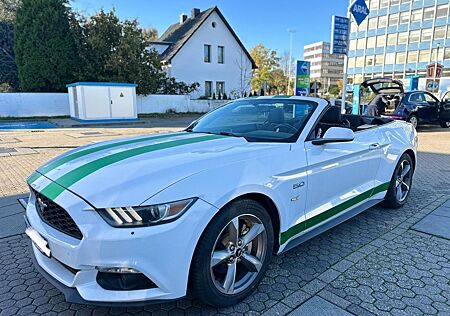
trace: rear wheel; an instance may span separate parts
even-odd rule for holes
[[[405,204],[409,195],[412,183],[414,168],[412,160],[410,156],[405,153],[401,157],[395,169],[386,194],[384,201],[382,202],[383,206],[390,208],[399,208]]]
[[[450,121],[446,121],[442,120],[440,122],[440,126],[443,128],[449,128],[450,126]]]
[[[263,276],[269,263],[273,248],[273,230],[270,217],[264,207],[254,200],[238,200],[225,207],[211,222],[205,230],[197,246],[191,268],[191,288],[195,296],[206,304],[218,306],[226,306],[235,304],[250,294]]]
[[[411,123],[414,127],[416,129],[418,125],[418,116],[414,114],[410,116],[407,120],[407,122]]]

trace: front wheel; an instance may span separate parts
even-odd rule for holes
[[[262,205],[252,200],[238,200],[231,203],[223,209],[219,213],[210,223],[205,230],[196,248],[191,269],[191,288],[195,296],[205,303],[216,306],[227,306],[235,304],[250,294],[264,275],[271,257],[273,246],[273,229],[270,216]]]
[[[450,126],[450,121],[446,121],[442,120],[440,122],[440,126],[443,128],[449,128]]]
[[[394,173],[390,182],[389,187],[382,205],[389,208],[400,208],[405,204],[410,193],[412,182],[413,177],[414,169],[413,163],[411,157],[405,153],[401,157],[394,171]]]

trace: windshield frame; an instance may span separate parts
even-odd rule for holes
[[[216,133],[208,132],[195,131],[193,130],[200,120],[201,120],[215,112],[233,103],[240,101],[255,101],[259,100],[263,102],[266,101],[275,101],[282,102],[288,99],[294,103],[304,104],[306,103],[310,104],[312,108],[299,127],[296,133],[292,134],[292,136],[285,138],[278,139],[276,138],[271,138],[255,137],[240,135],[229,133],[217,133],[217,134],[226,136],[244,138],[248,142],[254,142],[277,143],[296,143],[304,129],[319,106],[319,102],[317,100],[301,99],[290,98],[289,96],[281,98],[261,98],[255,97],[243,98],[230,101],[207,113],[191,123],[184,131],[194,133],[198,133],[215,134]]]

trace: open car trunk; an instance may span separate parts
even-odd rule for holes
[[[389,78],[375,78],[364,81],[361,85],[363,87],[368,88],[376,95],[382,95],[386,97],[387,103],[386,109],[386,113],[391,113],[395,112],[396,108],[399,104],[404,95],[404,91],[403,84],[401,81]]]

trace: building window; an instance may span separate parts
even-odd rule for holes
[[[394,64],[395,58],[395,53],[389,53],[387,54],[386,55],[385,60],[385,64],[390,64],[388,65]]]
[[[409,51],[407,57],[407,63],[416,63],[418,60],[418,51]]]
[[[370,6],[371,11],[373,9],[378,9],[379,5],[379,0],[371,0],[370,3],[369,8]]]
[[[209,63],[211,62],[211,45],[209,45],[205,44],[204,47],[204,62]]]
[[[388,23],[387,16],[380,16],[378,20],[378,28],[383,28],[387,26],[387,21]]]
[[[446,60],[450,60],[450,47],[446,47],[448,48],[445,48],[444,54],[444,58],[442,59]]]
[[[205,81],[205,96],[207,97],[211,97],[212,95],[212,81]]]
[[[404,11],[406,12],[401,12],[400,15],[400,19],[399,17],[400,23],[401,24],[406,24],[410,22],[410,12],[408,11]]]
[[[393,33],[395,34],[389,34],[387,38],[387,45],[390,46],[396,45],[397,39],[397,33]]]
[[[381,8],[388,7],[389,5],[389,0],[380,0],[380,4],[379,7]]]
[[[218,62],[219,64],[223,64],[224,62],[224,46],[218,46]]]
[[[434,30],[434,39],[441,39],[445,38],[446,27],[444,26],[439,26],[441,27],[436,27]]]
[[[447,4],[443,5],[439,5],[437,8],[436,14],[436,18],[447,17],[448,15],[448,11],[449,5]]]
[[[447,39],[450,39],[450,24],[447,28]]]
[[[365,49],[366,42],[366,38],[361,38],[357,40],[357,49]]]
[[[424,62],[428,63],[430,59],[430,54],[429,50],[424,50],[419,52],[419,62]]]
[[[438,62],[443,60],[444,56],[444,50],[445,49],[441,48],[439,50],[439,55],[437,55],[438,50],[436,49],[432,49],[431,58],[431,62],[433,62],[438,61]]]
[[[389,26],[396,26],[398,24],[399,18],[399,14],[397,13],[395,14],[393,14],[389,15]]]
[[[366,19],[359,25],[358,30],[361,31],[365,31],[367,29],[367,25],[368,25],[367,19]]]
[[[368,24],[368,29],[376,29],[377,27],[377,19],[376,17],[374,18],[370,18]]]
[[[355,58],[353,57],[351,58],[349,58],[348,61],[348,67],[350,68],[354,68],[355,66]]]
[[[223,96],[223,95],[225,91],[225,82],[221,81],[217,81],[216,84],[216,95],[217,97],[222,96]]]
[[[404,64],[406,59],[406,53],[404,52],[400,52],[396,54],[396,64]]]
[[[384,56],[382,55],[376,55],[375,58],[375,65],[383,65],[384,63]]]
[[[418,22],[422,21],[422,18],[423,14],[422,9],[417,9],[419,10],[415,10],[411,12],[411,22]]]
[[[356,67],[364,67],[364,61],[365,63],[364,57],[357,57],[356,60]]]
[[[356,48],[357,41],[355,40],[351,40],[349,46],[349,50],[355,50]]]
[[[374,48],[376,43],[376,37],[371,37],[367,38],[367,48]]]
[[[369,66],[373,66],[374,64],[374,56],[367,56],[366,59],[366,64],[364,65]]]
[[[412,1],[410,0],[401,0],[401,4],[409,3]]]
[[[433,33],[432,28],[427,28],[429,29],[423,29],[422,32],[421,41],[430,41],[432,38]]]
[[[416,31],[410,31],[409,42],[412,43],[419,42],[420,40],[420,32],[422,31],[418,30],[414,30]]]
[[[376,47],[384,47],[386,44],[386,39],[385,35],[379,35],[381,36],[377,36],[376,45]]]
[[[398,33],[398,43],[399,45],[404,44],[406,44],[408,39],[408,32],[400,32],[402,33]]]
[[[400,0],[391,0],[391,4],[389,5],[393,6],[398,5],[400,4]]]
[[[435,9],[434,7],[427,7],[429,8],[425,8],[424,11],[423,16],[423,20],[434,19],[434,15]]]

